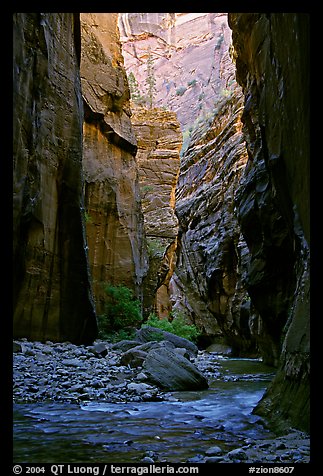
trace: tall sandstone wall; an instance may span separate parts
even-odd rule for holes
[[[69,340],[76,343],[89,343],[96,337],[97,327],[89,277],[84,223],[82,169],[82,133],[83,111],[79,70],[80,58],[80,28],[78,14],[64,13],[14,13],[13,18],[13,181],[13,217],[14,221],[13,240],[14,264],[14,338],[24,337],[35,340]]]
[[[182,143],[182,136],[179,123],[175,113],[155,108],[149,109],[133,106],[131,120],[138,145],[137,156],[140,189],[144,219],[144,226],[147,243],[149,262],[149,269],[144,282],[144,314],[155,313],[160,317],[167,317],[172,310],[169,293],[169,283],[175,267],[178,229],[178,220],[175,213],[175,190],[178,178],[180,165],[180,151]]]
[[[153,66],[153,75],[156,87],[154,92],[153,101],[153,107],[164,107],[176,113],[183,133],[196,124],[197,118],[207,120],[209,112],[214,106],[230,88],[233,70],[230,66],[229,46],[231,41],[231,29],[227,26],[227,13],[120,13],[119,18],[120,35],[127,73],[132,72],[137,81],[140,94],[144,97],[148,95],[147,78],[147,63],[149,59]]]
[[[307,14],[287,13],[257,13],[243,14],[229,13],[229,19],[235,52],[237,77],[245,96],[244,112],[242,117],[249,158],[236,200],[240,225],[250,253],[246,284],[253,303],[260,314],[268,337],[268,355],[273,354],[273,359],[279,362],[279,370],[255,412],[269,417],[279,431],[288,424],[309,431],[309,286],[309,248],[310,242],[309,225],[309,19]]]
[[[87,234],[90,264],[93,281],[93,289],[98,314],[102,312],[105,298],[103,283],[109,283],[113,285],[125,284],[134,291],[137,298],[142,299],[142,282],[148,266],[145,246],[143,218],[141,207],[137,165],[136,158],[137,145],[130,119],[131,114],[129,101],[130,95],[124,67],[117,23],[118,13],[81,13],[82,46],[81,73],[85,115],[84,128],[84,153],[85,203],[87,218]]]
[[[242,282],[247,251],[235,213],[234,198],[247,161],[247,155],[242,130],[241,116],[243,111],[243,96],[237,83],[230,97],[222,98],[208,123],[202,123],[192,134],[190,142],[181,159],[181,168],[176,193],[176,211],[179,221],[178,254],[177,264],[170,285],[173,306],[187,315],[199,327],[206,341],[230,344],[236,355],[250,355],[257,352],[258,316],[254,314]]]

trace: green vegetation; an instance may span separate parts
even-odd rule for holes
[[[99,337],[101,338],[113,340],[121,340],[125,338],[129,338],[129,334],[133,334],[133,329],[137,327],[142,321],[141,308],[139,300],[135,299],[132,290],[123,285],[114,286],[110,284],[105,284],[104,288],[107,298],[104,307],[104,313],[98,317]]]
[[[141,313],[139,300],[135,299],[134,295],[131,289],[123,285],[114,286],[110,284],[104,283],[104,290],[107,297],[104,307],[104,313],[98,317],[99,338],[114,342],[126,339],[133,339],[135,335],[135,330],[140,327],[151,326],[174,334],[194,342],[199,337],[199,332],[195,325],[187,324],[185,314],[175,310],[169,314],[169,320],[165,319],[160,319],[154,314],[150,314],[147,321],[143,324],[143,319]],[[160,339],[160,334],[156,335],[156,340]]]
[[[194,87],[197,83],[197,81],[198,80],[194,79],[192,80],[187,83],[189,87],[191,86]]]
[[[164,255],[165,250],[165,246],[162,242],[162,241],[158,239],[148,238],[147,240],[148,252],[151,258],[152,257],[160,257]]]
[[[195,325],[191,325],[187,324],[184,314],[178,311],[174,311],[170,313],[171,321],[164,319],[160,319],[154,314],[150,314],[146,323],[142,324],[142,327],[149,326],[155,327],[162,330],[172,333],[180,337],[182,337],[194,342],[196,341],[200,333],[199,332]]]
[[[84,214],[85,212],[85,222],[88,223],[92,223],[92,219],[91,215],[87,212],[85,210]]]
[[[181,96],[185,93],[186,89],[186,88],[182,86],[183,87],[178,87],[180,88],[176,89],[176,94],[177,96]]]
[[[140,188],[140,192],[142,197],[145,198],[146,194],[153,191],[154,189],[154,187],[149,185],[145,185]]]
[[[147,102],[147,98],[146,98],[141,94],[140,90],[139,85],[132,71],[127,75],[130,92],[131,100],[136,104],[140,106],[144,106]]]
[[[156,81],[154,73],[154,64],[152,56],[150,47],[149,46],[148,53],[148,57],[146,67],[146,78],[147,90],[148,102],[150,109],[153,107],[153,100],[156,90]]]

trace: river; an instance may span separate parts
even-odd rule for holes
[[[14,463],[85,463],[139,463],[145,456],[153,457],[154,461],[174,463],[185,462],[198,462],[210,447],[218,446],[225,452],[247,444],[249,439],[258,440],[272,437],[260,418],[252,414],[253,409],[262,396],[273,375],[273,369],[264,365],[260,360],[231,358],[219,356],[223,378],[211,380],[209,390],[197,391],[173,392],[173,401],[156,401],[120,403],[86,402],[80,404],[55,402],[39,403],[14,403]]]

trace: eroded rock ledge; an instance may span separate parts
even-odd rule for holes
[[[84,161],[83,165],[85,184],[85,204],[87,216],[87,234],[90,264],[93,281],[93,287],[98,315],[102,312],[105,296],[102,284],[106,282],[114,285],[123,284],[133,290],[138,298],[142,300],[142,281],[147,269],[142,211],[141,207],[137,165],[135,157],[137,145],[130,118],[129,90],[122,58],[117,25],[117,13],[81,13],[82,39],[82,58],[81,65],[82,87],[85,115],[83,142]]]

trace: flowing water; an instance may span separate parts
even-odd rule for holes
[[[87,462],[124,463],[139,462],[149,452],[153,452],[156,461],[166,461],[172,463],[186,462],[190,458],[197,458],[205,453],[208,448],[216,445],[227,451],[242,445],[250,438],[255,439],[269,438],[270,434],[264,427],[260,418],[252,414],[252,410],[262,396],[273,375],[271,369],[258,360],[223,358],[218,361],[222,364],[223,379],[210,382],[210,389],[201,391],[173,392],[174,401],[116,403],[92,402],[81,404],[48,403],[14,404],[14,462],[37,463]]]

